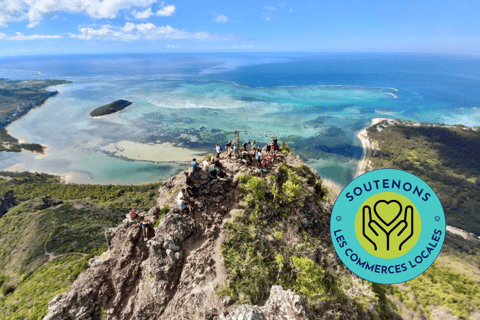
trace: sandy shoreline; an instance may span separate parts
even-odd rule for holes
[[[387,118],[374,118],[371,123],[370,126],[365,128],[358,133],[357,136],[360,140],[362,144],[363,152],[362,156],[357,166],[355,177],[357,177],[365,173],[366,169],[368,165],[367,160],[367,158],[371,156],[374,149],[374,146],[372,141],[368,138],[367,129],[383,120],[387,120]]]
[[[47,152],[49,149],[48,145],[37,143],[35,143],[43,147],[43,153],[36,152],[31,150],[23,149],[21,150],[23,151],[27,151],[36,156],[35,159],[41,159],[47,157]],[[6,133],[17,140],[18,141],[18,145],[25,144],[26,142],[24,139],[20,138],[17,137],[10,133],[8,129],[8,126],[6,126],[5,129]]]

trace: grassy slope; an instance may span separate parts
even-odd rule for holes
[[[313,319],[322,318],[329,315],[335,318],[354,319],[360,318],[369,319],[387,318],[391,316],[387,300],[383,288],[358,278],[346,269],[337,259],[329,235],[330,210],[327,203],[327,191],[322,184],[304,164],[293,168],[282,163],[278,174],[262,178],[245,175],[239,177],[239,187],[243,195],[241,206],[244,210],[225,224],[227,236],[221,247],[221,251],[228,276],[218,295],[227,295],[239,303],[263,304],[268,297],[271,286],[278,284],[299,294],[304,298],[309,318]],[[319,215],[308,214],[314,206],[318,209]]]
[[[38,319],[47,312],[47,303],[58,293],[66,291],[78,274],[85,269],[87,259],[103,251],[106,245],[103,231],[107,228],[116,226],[122,221],[129,206],[146,210],[155,205],[159,183],[139,186],[64,185],[59,183],[59,178],[44,174],[16,173],[0,173],[11,176],[12,180],[0,179],[0,195],[9,190],[14,190],[15,196],[21,203],[10,210],[0,221],[0,285],[5,293],[11,288],[15,288],[12,294],[0,294],[0,314],[6,315],[0,319],[22,319],[23,315],[28,319]],[[63,204],[44,209],[39,208],[44,196],[64,200]],[[49,253],[53,253],[58,256],[49,262],[44,249]]]
[[[417,127],[405,125],[409,122],[401,125],[389,126],[379,131],[374,127],[368,128],[368,136],[375,141],[377,151],[371,159],[372,169],[381,168],[397,168],[416,174],[431,186],[439,197],[444,207],[447,223],[472,232],[480,233],[480,217],[477,212],[480,199],[480,164],[477,159],[480,148],[480,133],[460,126],[450,128],[434,127],[427,125]],[[451,317],[476,319],[480,318],[480,294],[478,290],[480,283],[480,251],[475,256],[457,252],[445,245],[438,259],[425,273],[412,280],[397,286],[389,286],[387,290],[400,307],[402,313],[407,317],[426,316],[430,318],[442,318]]]

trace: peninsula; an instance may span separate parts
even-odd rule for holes
[[[37,144],[27,144],[8,134],[6,126],[18,119],[34,108],[41,106],[49,98],[58,94],[58,91],[47,91],[48,87],[71,83],[70,81],[58,80],[38,80],[16,81],[11,81],[4,79],[0,79],[0,151],[20,152],[22,149],[34,152],[43,153],[45,146]]]
[[[92,117],[96,117],[105,115],[117,112],[124,109],[130,105],[132,104],[132,102],[125,100],[120,99],[110,103],[97,108],[91,112],[90,111],[90,116]]]
[[[419,276],[401,285],[387,286],[388,297],[396,306],[396,312],[402,315],[412,314],[412,308],[417,318],[438,319],[478,319],[480,300],[476,287],[480,282],[478,267],[480,260],[480,218],[476,212],[480,202],[480,166],[477,161],[480,148],[480,131],[478,127],[468,127],[461,125],[446,125],[377,118],[372,120],[371,126],[361,131],[358,135],[364,149],[364,154],[357,168],[357,175],[376,169],[387,168],[399,169],[415,174],[431,186],[438,196],[443,206],[447,223],[445,243],[439,256],[432,266]]]

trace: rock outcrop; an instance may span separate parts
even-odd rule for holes
[[[263,307],[241,305],[234,309],[229,298],[220,301],[214,291],[226,278],[220,258],[221,229],[224,219],[237,210],[241,194],[236,187],[238,174],[247,171],[253,174],[263,174],[257,168],[245,166],[241,161],[222,159],[227,178],[214,178],[206,172],[188,170],[198,192],[189,202],[191,212],[181,211],[176,203],[176,197],[181,188],[186,188],[185,175],[181,173],[166,181],[161,189],[158,204],[147,213],[140,213],[139,218],[132,220],[126,219],[117,227],[104,232],[109,250],[100,256],[91,259],[87,271],[80,275],[68,291],[55,297],[49,304],[49,311],[44,320],[75,319],[83,320],[100,319],[212,319],[306,319],[299,296],[278,286],[272,287],[270,298]],[[147,239],[143,238],[141,226],[143,218],[152,226],[161,218],[158,227],[151,228]],[[279,156],[276,161],[298,162],[299,158]],[[161,217],[161,209],[168,205],[171,209]]]
[[[11,190],[5,194],[3,198],[0,198],[0,218],[12,207],[16,205],[17,205],[17,201],[15,197],[14,196],[14,192]]]
[[[285,290],[280,286],[272,286],[269,298],[263,307],[247,305],[242,305],[235,308],[233,312],[226,317],[221,315],[218,320],[307,320],[301,301],[300,297],[292,292],[291,290]]]

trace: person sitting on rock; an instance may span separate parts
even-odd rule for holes
[[[144,218],[141,224],[143,237],[144,237],[144,240],[148,239],[149,224],[148,221],[147,222],[145,218]]]
[[[177,202],[180,209],[185,212],[185,211],[187,212],[191,212],[191,208],[183,198],[179,200],[177,201],[179,202]]]
[[[223,178],[226,177],[226,174],[223,170],[219,169],[218,170],[218,176],[219,178]]]
[[[249,143],[245,142],[242,144],[243,150],[243,151],[247,151],[248,149],[248,144]]]
[[[138,215],[134,209],[133,208],[129,208],[129,213],[126,214],[126,218],[127,218],[131,221],[133,221],[136,217],[137,219]]]
[[[186,209],[187,209],[186,200],[184,196],[185,189],[183,187],[177,197],[177,203],[180,208],[182,211]]]
[[[194,171],[195,171],[199,170],[199,166],[196,160],[196,158],[193,158],[192,163],[191,161],[191,166],[192,166]]]
[[[214,160],[212,160],[210,168],[210,173],[211,177],[216,178],[217,174],[217,169],[215,168],[215,164]]]
[[[220,161],[218,157],[216,157],[214,161],[214,163],[215,167],[220,168],[224,167],[223,166]]]
[[[196,188],[193,181],[188,172],[184,172],[184,173],[186,176],[186,183],[187,187],[186,190],[186,194],[188,197],[192,197],[196,194],[198,193],[198,188]]]
[[[243,150],[245,151],[242,151],[241,161],[246,165],[250,165],[250,158],[248,152],[248,151]]]
[[[210,165],[210,161],[207,160],[209,159],[205,159],[201,164],[201,167],[203,171],[208,171]]]
[[[184,199],[185,191],[185,190],[186,189],[182,188],[177,196],[177,201],[179,201],[183,199]]]

